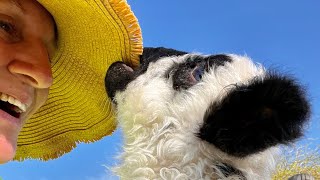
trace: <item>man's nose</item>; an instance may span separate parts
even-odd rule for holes
[[[33,39],[35,40],[25,41],[26,42],[16,44],[14,48],[15,49],[14,54],[15,52],[14,58],[8,65],[9,71],[17,76],[21,80],[25,83],[29,84],[37,88],[49,88],[52,84],[53,80],[51,68],[49,58],[48,51],[44,43],[40,40]]]

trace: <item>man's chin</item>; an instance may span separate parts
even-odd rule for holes
[[[0,164],[3,164],[13,159],[15,155],[16,149],[16,143],[13,143],[9,141],[8,140],[5,136],[1,135],[0,136]]]

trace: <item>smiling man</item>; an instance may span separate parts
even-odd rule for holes
[[[33,0],[24,0],[19,2],[8,0],[1,0],[0,5],[0,99],[0,153],[0,163],[6,162],[14,157],[16,149],[18,135],[26,119],[30,117],[39,107],[43,105],[47,98],[50,86],[52,85],[52,77],[49,56],[53,54],[55,42],[54,22],[50,14],[37,2]]]
[[[110,102],[105,93],[104,82],[105,73],[112,62],[121,60],[133,66],[138,64],[139,55],[142,51],[141,34],[139,26],[126,1],[120,0],[97,1],[93,0],[80,1],[76,0],[0,0],[0,7],[0,154],[0,165],[13,159],[22,160],[29,158],[46,160],[56,158],[72,150],[80,142],[92,142],[112,133],[115,128],[113,113],[111,109]]]

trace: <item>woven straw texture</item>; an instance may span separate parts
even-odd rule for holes
[[[54,82],[51,88],[48,100],[44,106],[30,119],[27,122],[19,135],[17,153],[15,159],[20,161],[28,158],[46,160],[56,158],[72,150],[80,142],[93,142],[113,132],[116,126],[110,100],[107,97],[104,85],[104,79],[107,69],[112,62],[117,61],[123,61],[134,66],[138,65],[139,56],[142,52],[142,45],[141,32],[136,18],[127,3],[123,0],[38,0],[53,16],[57,25],[58,33],[58,48],[57,52],[52,60],[52,66]]]

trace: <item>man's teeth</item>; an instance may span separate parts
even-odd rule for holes
[[[0,99],[5,102],[7,102],[19,108],[20,110],[20,112],[17,108],[16,111],[20,113],[21,113],[26,111],[27,107],[27,105],[22,103],[18,100],[14,98],[13,97],[3,93],[0,93]]]

